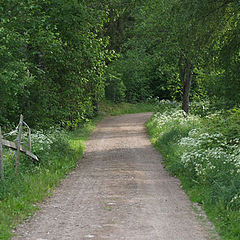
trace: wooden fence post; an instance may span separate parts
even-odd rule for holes
[[[21,139],[22,135],[23,123],[23,116],[21,113],[20,117],[19,126],[19,130],[17,140],[17,144],[16,142],[17,148],[16,157],[15,168],[15,172],[17,176],[18,173],[18,169],[19,163],[20,153]]]
[[[4,181],[4,165],[3,160],[2,145],[2,140],[1,125],[0,128],[0,172],[2,181]]]
[[[29,150],[31,153],[31,130],[27,123],[26,124],[23,120],[23,124],[27,127],[28,137],[28,144]]]
[[[28,142],[29,150],[31,153],[31,130],[32,129],[28,128]]]

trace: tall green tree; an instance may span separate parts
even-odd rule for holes
[[[167,1],[159,0],[151,0],[140,5],[134,13],[135,25],[131,38],[123,45],[120,58],[115,64],[114,71],[121,75],[123,82],[127,88],[126,93],[128,100],[140,100],[150,95],[171,98],[178,96],[181,92],[182,107],[185,112],[189,112],[190,97],[194,94],[208,94],[208,97],[223,98],[227,100],[231,100],[233,104],[239,102],[239,79],[238,75],[239,57],[239,1],[231,0],[223,0],[215,2],[207,0],[201,1],[187,1],[171,0]],[[191,91],[193,87],[195,91]]]
[[[68,1],[64,0],[57,1],[50,0],[9,1],[5,0],[1,3],[0,12],[1,20],[0,24],[1,46],[0,50],[1,70],[0,80],[2,85],[0,99],[1,125],[7,122],[15,122],[19,114],[23,113],[30,124],[50,125],[56,123],[76,123],[82,119],[90,117],[94,114],[97,103],[104,95],[104,74],[106,67],[106,60],[112,56],[107,50],[108,38],[102,35],[103,28],[108,18],[107,9],[97,9],[94,1],[85,2],[72,0]]]

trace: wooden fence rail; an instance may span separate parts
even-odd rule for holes
[[[31,152],[31,131],[29,127],[23,120],[23,115],[21,115],[18,127],[18,133],[16,143],[14,142],[3,139],[0,126],[0,173],[2,181],[4,181],[4,170],[3,153],[2,148],[3,146],[16,150],[16,156],[15,169],[16,175],[18,172],[19,162],[20,156],[20,152],[24,153],[26,155],[31,158],[35,161],[39,161],[38,157]],[[27,127],[28,131],[28,149],[21,145],[22,133],[23,129],[23,125],[24,125]]]

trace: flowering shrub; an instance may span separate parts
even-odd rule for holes
[[[37,152],[41,154],[44,151],[50,151],[54,146],[56,144],[58,145],[60,140],[62,142],[66,140],[66,133],[64,130],[60,130],[56,129],[53,131],[45,132],[41,131],[37,131],[35,132],[31,135],[33,148],[33,151]]]
[[[184,186],[190,192],[196,192],[195,201],[197,201],[216,215],[216,221],[224,230],[228,226],[228,235],[232,237],[227,239],[239,239],[240,235],[239,221],[240,217],[240,145],[239,147],[240,139],[239,110],[224,112],[206,113],[198,115],[189,114],[185,116],[178,106],[172,107],[170,106],[166,107],[167,103],[163,103],[162,111],[156,113],[147,125],[153,143],[163,155],[166,169],[170,170],[173,174],[181,178]]]
[[[32,152],[37,155],[40,161],[38,162],[33,161],[28,157],[23,154],[20,155],[20,161],[17,176],[15,173],[14,165],[16,157],[16,152],[4,147],[3,149],[4,163],[4,182],[0,182],[0,239],[10,239],[12,234],[12,228],[16,226],[16,224],[33,214],[38,208],[38,203],[45,199],[67,174],[76,166],[79,159],[82,155],[84,147],[83,142],[89,135],[95,125],[92,123],[88,122],[80,128],[73,131],[67,131],[56,129],[50,129],[46,132],[33,130],[32,137]],[[27,145],[28,137],[24,128],[24,133],[22,137],[22,144]],[[12,141],[16,140],[16,135],[7,136],[6,133],[4,137]]]
[[[175,131],[175,132],[179,129],[183,130],[184,129],[186,130],[184,131],[180,131],[180,137],[181,137],[183,133],[189,132],[192,126],[196,126],[199,125],[199,119],[197,116],[191,115],[186,117],[183,111],[184,110],[179,110],[178,106],[175,105],[174,107],[170,106],[164,106],[164,111],[162,112],[155,113],[149,125],[154,125],[154,129],[155,135],[154,133],[155,138],[160,139],[160,137],[165,136],[169,134],[173,131]],[[175,140],[176,140],[177,135],[174,136]],[[177,142],[173,143],[176,144]],[[164,105],[166,104],[165,102]]]
[[[40,170],[39,167],[44,165],[45,168],[48,168],[56,164],[56,158],[61,159],[65,152],[70,150],[70,148],[66,131],[61,129],[50,129],[49,131],[33,130],[33,133],[31,135],[31,139],[32,147],[31,151],[39,158],[40,163],[32,162],[30,158],[23,154],[21,154],[20,161],[19,170],[20,174],[27,172],[31,172],[33,173]],[[5,167],[4,171],[5,171],[6,178],[10,178],[9,174],[13,175],[16,155],[16,151],[8,148],[4,148],[3,154],[3,158]],[[28,150],[28,136],[26,131],[23,131],[21,145],[25,146]],[[17,132],[11,136],[11,140],[15,141],[17,137]]]
[[[223,185],[222,182],[226,180],[231,181],[231,179],[240,178],[240,150],[239,146],[235,144],[233,145],[228,144],[225,137],[221,133],[211,134],[204,132],[202,134],[200,129],[194,129],[189,132],[188,136],[181,139],[178,143],[182,149],[182,153],[180,161],[183,167],[195,178],[202,183],[206,182],[212,184],[218,183]],[[233,192],[231,197],[235,197],[238,193]],[[238,139],[235,140],[238,142]]]

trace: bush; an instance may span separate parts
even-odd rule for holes
[[[32,150],[38,157],[40,161],[38,162],[34,162],[23,154],[20,155],[20,162],[18,170],[18,174],[16,177],[14,168],[15,158],[15,153],[16,152],[3,147],[4,167],[5,180],[4,183],[0,182],[0,239],[11,239],[12,233],[12,229],[19,223],[33,214],[38,208],[37,203],[45,199],[66,175],[68,173],[76,166],[84,148],[83,141],[89,134],[93,128],[94,124],[90,123],[87,123],[79,129],[72,132],[68,132],[57,129],[51,129],[48,131],[33,131],[32,138]],[[23,135],[23,144],[26,144],[26,135]]]
[[[200,115],[189,115],[184,117],[181,110],[177,107],[173,108],[168,104],[168,110],[156,113],[147,125],[152,140],[154,144],[164,156],[166,168],[181,179],[183,185],[193,199],[203,206],[211,218],[216,224],[223,236],[227,239],[239,239],[240,235],[240,230],[236,227],[239,222],[240,216],[239,210],[240,204],[240,152],[239,109],[234,109],[230,111],[210,113],[200,111]],[[221,211],[221,217],[219,217],[219,211]]]
[[[116,74],[119,76],[117,76],[110,74],[109,75],[108,80],[108,84],[107,84],[105,92],[106,92],[106,99],[110,100],[116,103],[117,102],[122,102],[125,100],[126,96],[126,88],[119,74]]]

